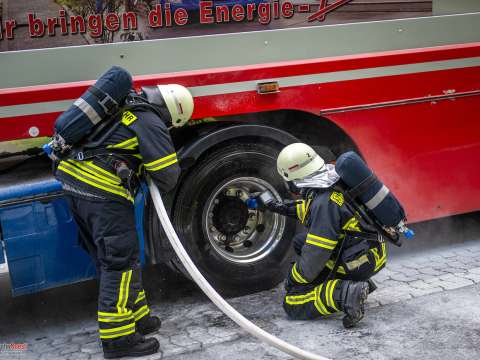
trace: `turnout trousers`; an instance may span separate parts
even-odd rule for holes
[[[310,284],[302,285],[287,286],[287,292],[284,298],[283,307],[289,318],[297,320],[303,320],[314,319],[320,317],[324,317],[337,312],[342,311],[342,291],[346,281],[367,281],[374,275],[384,268],[387,258],[387,254],[385,242],[379,242],[378,245],[371,247],[367,255],[368,261],[366,261],[356,269],[349,270],[342,266],[338,266],[336,274],[330,275],[334,260],[330,260],[315,281]],[[295,236],[293,243],[296,254],[300,254],[306,235],[304,232]]]
[[[135,333],[135,323],[150,313],[141,279],[141,269],[139,261],[139,247],[135,224],[134,209],[133,204],[112,200],[93,200],[67,195],[66,197],[79,230],[79,243],[91,256],[96,266],[99,281],[98,312],[99,335],[102,341],[111,341]]]

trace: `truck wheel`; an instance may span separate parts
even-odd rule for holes
[[[289,194],[284,183],[276,170],[276,158],[279,151],[272,146],[239,143],[216,151],[210,154],[192,169],[183,181],[175,203],[173,218],[174,225],[186,249],[202,273],[215,288],[226,295],[239,295],[272,288],[284,279],[289,268],[292,257],[291,241],[295,231],[295,221],[270,212],[248,209],[244,202],[253,194],[270,190],[278,200],[287,198]],[[176,267],[182,268],[176,258]]]

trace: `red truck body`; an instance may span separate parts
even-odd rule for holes
[[[189,87],[195,95],[195,119],[286,109],[297,110],[323,117],[339,126],[353,141],[373,169],[395,192],[407,209],[410,221],[418,221],[478,210],[480,206],[480,171],[477,165],[480,154],[480,124],[477,120],[480,103],[480,43],[474,43],[313,59],[160,74],[135,76],[135,87],[175,82]],[[48,105],[53,102],[72,101],[83,93],[92,81],[0,89],[0,107],[34,106],[34,114],[22,115],[20,109],[18,115],[2,118],[0,125],[0,141],[28,138],[32,128],[39,128],[39,136],[52,136],[53,123],[60,112],[48,112]],[[279,82],[280,92],[273,94],[258,94],[253,84],[271,80]]]

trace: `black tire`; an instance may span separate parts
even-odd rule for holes
[[[241,263],[229,260],[222,256],[220,251],[213,246],[206,233],[204,216],[206,203],[211,203],[211,197],[216,188],[223,182],[248,177],[260,179],[273,187],[283,199],[289,196],[284,183],[276,171],[276,159],[279,150],[272,146],[253,144],[238,143],[212,152],[193,168],[185,178],[176,199],[173,214],[173,223],[187,251],[202,273],[213,286],[224,295],[240,295],[271,288],[283,280],[290,266],[293,253],[291,243],[295,230],[295,220],[276,217],[285,225],[275,232],[279,235],[271,238],[277,239],[263,258],[247,263]],[[182,268],[177,259],[173,259],[174,266]],[[268,236],[266,231],[262,236]],[[257,220],[263,215],[258,215]]]

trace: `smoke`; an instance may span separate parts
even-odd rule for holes
[[[470,213],[432,220],[409,225],[415,232],[415,237],[411,239],[404,239],[402,247],[399,248],[391,246],[389,250],[391,254],[395,255],[408,256],[409,253],[435,249],[463,243],[471,241],[477,241],[480,237],[480,212]]]

